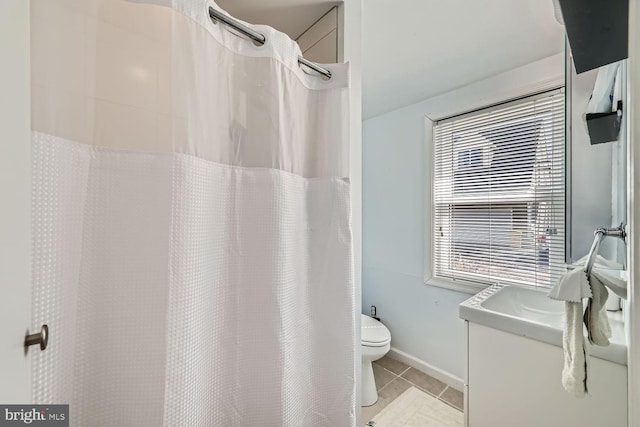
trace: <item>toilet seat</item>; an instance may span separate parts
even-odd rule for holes
[[[361,345],[369,347],[383,347],[390,343],[391,335],[387,327],[377,320],[371,317],[361,314]]]

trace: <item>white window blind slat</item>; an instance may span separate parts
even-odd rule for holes
[[[436,277],[487,284],[502,282],[534,287],[551,287],[564,270],[565,240],[565,158],[564,95],[560,89],[498,106],[439,121],[434,124],[433,198],[434,228],[433,251],[434,273]]]

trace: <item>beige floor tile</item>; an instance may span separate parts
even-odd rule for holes
[[[381,411],[374,419],[377,427],[424,427],[429,426],[436,427],[463,427],[464,423],[464,415],[458,410],[437,399],[433,396],[414,387],[411,387]]]
[[[373,371],[377,390],[379,390],[390,382],[397,377],[396,375],[377,364],[373,364]]]
[[[395,374],[399,375],[408,368],[408,365],[396,360],[386,356],[373,363],[379,365]]]
[[[428,375],[413,368],[412,368],[402,374],[402,377],[427,392],[437,396],[448,386],[440,381]]]
[[[411,384],[405,380],[401,378],[397,378],[392,381],[386,386],[379,391],[379,397],[383,398],[389,402],[393,400],[400,395],[410,387],[411,387]]]
[[[463,393],[450,387],[448,387],[442,394],[440,397],[441,400],[462,411],[464,404],[464,398]]]
[[[362,408],[362,415],[361,419],[365,425],[369,421],[395,399],[399,396],[411,386],[410,383],[401,378],[396,378],[378,391],[378,401],[372,406]]]

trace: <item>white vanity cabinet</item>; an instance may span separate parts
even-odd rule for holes
[[[561,374],[563,366],[563,351],[561,347],[475,323],[467,321],[468,362],[465,382],[466,427],[627,427],[627,366],[594,357],[590,357],[590,396],[576,398],[566,392],[561,385]]]

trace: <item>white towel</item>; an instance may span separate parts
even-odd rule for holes
[[[597,268],[594,268],[591,273],[591,275],[597,277],[600,282],[610,290],[620,297],[626,300],[627,298],[627,281],[623,279],[616,277],[612,276],[601,270]]]
[[[565,326],[563,334],[564,367],[562,373],[562,384],[566,391],[577,397],[582,397],[586,395],[588,390],[587,382],[588,374],[588,354],[585,346],[583,334],[583,298],[588,298],[593,295],[586,274],[582,268],[577,268],[562,275],[555,286],[548,294],[549,298],[565,301]]]
[[[565,328],[563,333],[564,367],[562,373],[562,384],[566,391],[577,397],[584,397],[588,392],[589,365],[588,360],[588,353],[584,343],[582,315],[583,315],[583,306],[582,301],[578,302],[565,302],[566,317]]]
[[[587,307],[584,314],[584,323],[586,326],[589,340],[591,344],[602,346],[608,346],[611,335],[611,329],[605,307],[609,292],[598,276],[593,271],[589,277],[589,282],[592,292],[592,297],[588,300]]]
[[[624,269],[624,265],[615,261],[609,260],[600,255],[596,255],[596,258],[593,265],[593,270],[596,270],[598,268],[606,268],[611,269],[620,270]],[[575,262],[573,266],[584,268],[588,261],[589,255],[587,254]]]
[[[614,277],[598,269],[593,269],[589,278],[589,283],[591,287],[593,296],[589,301],[584,316],[584,322],[587,328],[589,341],[593,344],[601,346],[609,346],[611,334],[611,329],[606,309],[606,302],[609,295],[608,289],[612,290],[614,293],[622,298],[627,298],[627,282],[622,279]]]
[[[555,286],[548,294],[549,298],[565,301],[566,320],[563,335],[564,367],[562,373],[562,384],[566,391],[577,397],[583,397],[588,393],[589,371],[589,361],[588,352],[583,334],[583,321],[587,328],[589,341],[593,344],[604,346],[608,345],[611,334],[610,326],[605,308],[608,293],[607,286],[620,296],[626,299],[627,289],[626,281],[611,276],[594,268],[588,278],[583,268],[577,268],[562,275]],[[589,298],[586,311],[583,306],[583,298]],[[610,264],[598,256],[600,264]]]
[[[587,276],[582,268],[577,268],[562,275],[552,290],[548,293],[548,297],[556,300],[572,302],[576,303],[579,302],[581,303],[583,298],[590,298],[592,295]]]

